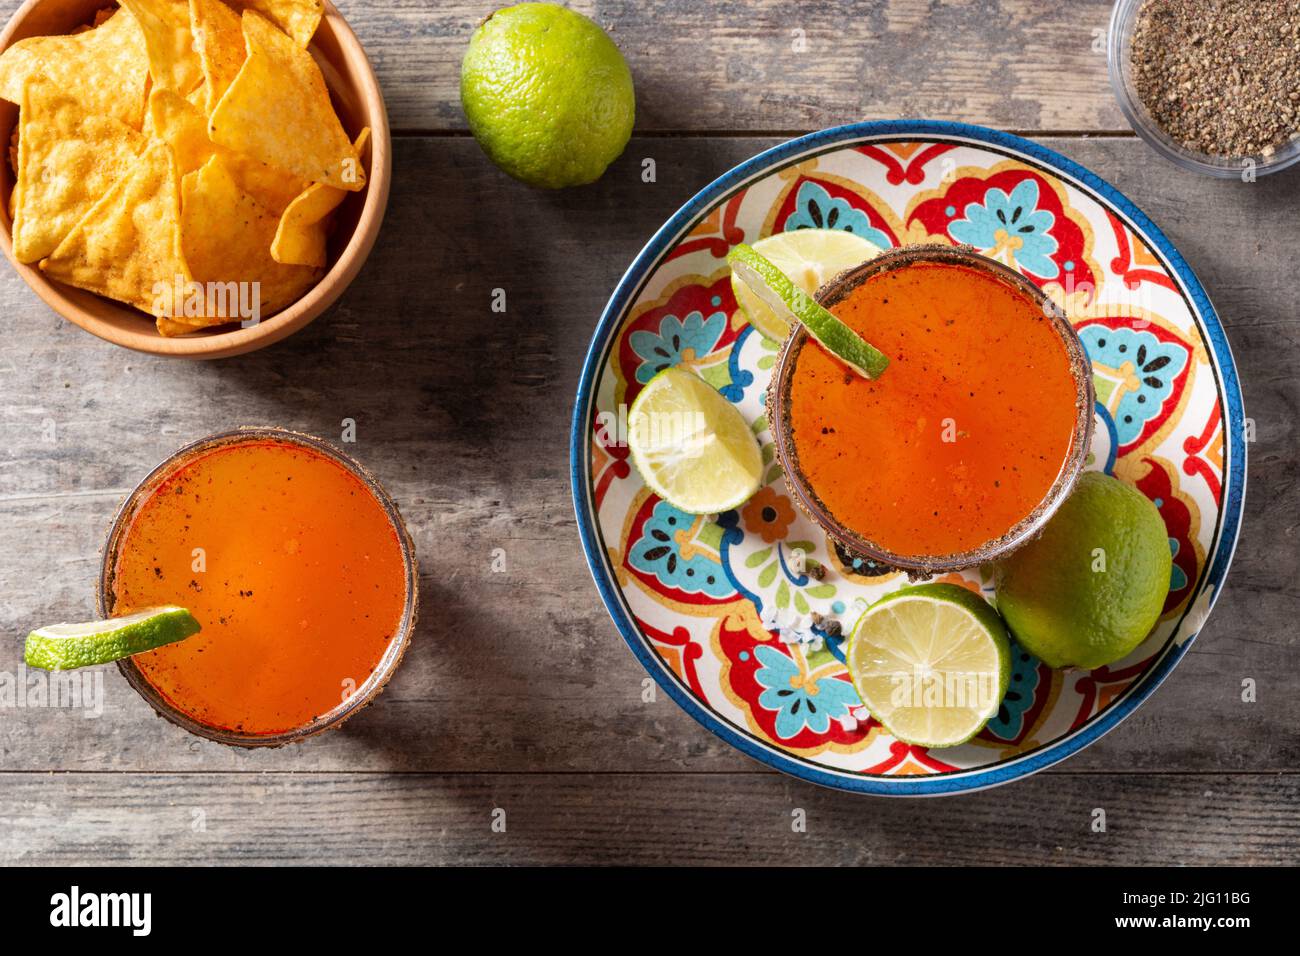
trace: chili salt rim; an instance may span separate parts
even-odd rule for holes
[[[828,310],[874,276],[924,262],[963,265],[995,278],[1032,300],[1051,321],[1069,356],[1071,376],[1075,384],[1075,421],[1069,453],[1055,481],[1035,508],[1003,534],[967,551],[936,555],[908,555],[891,551],[841,523],[807,480],[800,467],[790,414],[790,398],[797,359],[811,337],[803,325],[794,328],[783,344],[766,397],[766,411],[785,485],[801,511],[850,555],[908,573],[914,581],[1000,559],[1036,536],[1072,491],[1084,466],[1092,440],[1095,398],[1090,359],[1065,313],[1036,285],[1020,273],[965,246],[919,244],[888,251],[827,281],[817,292],[814,298]]]
[[[301,741],[339,727],[369,705],[381,694],[404,658],[419,620],[418,562],[414,542],[394,501],[367,467],[322,438],[276,426],[247,425],[211,434],[182,446],[152,469],[126,496],[111,521],[102,551],[100,578],[96,598],[97,612],[102,619],[111,616],[118,551],[140,504],[187,463],[208,451],[263,440],[279,441],[323,455],[361,482],[383,509],[397,537],[405,575],[406,592],[400,621],[379,663],[356,691],[329,711],[298,727],[272,734],[252,734],[206,724],[183,712],[146,679],[131,657],[117,660],[118,670],[159,716],[190,733],[229,746],[248,748],[274,748]]]

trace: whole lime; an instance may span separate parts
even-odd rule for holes
[[[589,183],[599,178],[609,164],[621,154],[631,136],[636,103],[630,71],[617,46],[599,26],[585,16],[552,3],[523,3],[496,11],[474,33],[461,66],[461,102],[473,134],[491,160],[514,178],[538,187],[558,188]]]
[[[1081,476],[1074,491],[1048,523],[1041,535],[997,563],[994,575],[998,609],[1020,645],[1052,667],[1077,666],[1092,669],[1124,658],[1142,642],[1157,622],[1169,589],[1172,561],[1167,531],[1155,505],[1136,489],[1115,478],[1090,471]]]

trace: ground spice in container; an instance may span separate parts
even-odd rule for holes
[[[1225,157],[1267,156],[1300,133],[1300,3],[1295,0],[1146,0],[1139,12],[1131,42],[1131,76],[1138,96],[1155,122],[1175,141],[1196,152]]]

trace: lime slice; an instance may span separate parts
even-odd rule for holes
[[[842,230],[809,228],[776,234],[755,242],[752,248],[786,275],[798,289],[811,296],[827,281],[838,274],[873,258],[884,250],[860,236]],[[733,273],[732,288],[737,302],[752,325],[767,338],[779,343],[788,336],[791,326]]]
[[[633,462],[646,483],[656,494],[684,512],[695,514],[715,514],[737,507],[753,495],[762,483],[763,465],[761,451],[752,430],[737,408],[697,375],[672,366],[655,376],[634,400],[628,416],[628,442]]]
[[[928,747],[952,747],[972,739],[998,711],[1010,680],[1009,636],[999,616],[987,602],[964,588],[950,584],[929,584],[900,590],[872,604],[855,626],[846,655],[847,666],[863,703],[889,732],[905,743]]]
[[[63,623],[41,628],[27,636],[24,657],[27,665],[50,670],[63,670],[110,662],[185,639],[199,632],[201,626],[188,610],[180,607],[169,606],[148,609],[132,614],[108,620],[73,624]]]
[[[796,286],[787,275],[747,244],[738,244],[727,256],[735,278],[745,285],[778,316],[788,323],[800,322],[819,343],[860,375],[867,378],[877,378],[889,364],[888,358],[864,340],[860,336]]]

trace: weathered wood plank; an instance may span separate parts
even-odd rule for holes
[[[115,349],[58,320],[8,269],[0,270],[0,605],[0,671],[16,671],[22,634],[36,624],[90,614],[102,535],[125,489],[183,441],[241,423],[274,423],[335,437],[345,416],[358,422],[356,453],[385,481],[409,520],[421,556],[424,607],[417,641],[387,692],[343,731],[288,750],[247,754],[196,740],[158,719],[109,668],[103,717],[91,721],[67,710],[0,711],[0,770],[116,769],[182,771],[246,769],[451,771],[748,770],[756,766],[695,725],[669,701],[640,702],[642,674],[599,603],[576,542],[567,478],[567,426],[581,359],[603,301],[642,242],[692,191],[773,140],[636,137],[628,154],[595,187],[559,194],[532,192],[504,178],[462,138],[414,138],[399,140],[393,201],[378,248],[340,307],[295,337],[266,351],[215,364],[167,362]],[[1211,182],[1172,170],[1137,141],[1060,139],[1051,144],[1113,179],[1170,233],[1206,282],[1228,326],[1259,438],[1251,452],[1248,514],[1235,567],[1207,631],[1165,687],[1124,726],[1058,770],[1292,770],[1300,768],[1300,675],[1294,667],[1295,620],[1300,617],[1296,424],[1300,338],[1290,272],[1300,180],[1285,176],[1250,184]],[[639,156],[658,159],[659,182],[640,182]],[[1243,677],[1259,681],[1259,703],[1239,702]],[[506,317],[488,311],[496,287],[509,293]],[[490,573],[491,551],[505,548],[508,572]]]
[[[602,23],[622,49],[634,74],[638,99],[638,127],[643,130],[806,130],[855,120],[915,116],[959,120],[1024,130],[1127,130],[1107,84],[1105,54],[1094,49],[1095,32],[1106,28],[1112,3],[1105,0],[1046,3],[1029,0],[966,0],[938,5],[919,0],[857,2],[813,0],[577,0],[570,5]],[[509,0],[339,0],[338,5],[361,38],[383,85],[393,127],[408,130],[465,130],[459,103],[459,67],[475,24]],[[7,19],[21,0],[2,0],[0,14]]]
[[[922,116],[1030,130],[1127,129],[1108,85],[1105,53],[1095,48],[1095,32],[1106,28],[1112,4],[1103,0],[1062,3],[998,0],[937,5],[918,0],[858,2],[786,2],[742,0],[579,0],[570,5],[602,23],[622,49],[634,74],[638,97],[638,127],[643,130],[779,130],[816,128],[854,120]],[[376,65],[397,128],[465,129],[459,105],[459,62],[476,22],[502,4],[486,0],[431,3],[424,0],[351,1],[342,4]]]
[[[0,774],[0,864],[189,864],[197,860],[221,864],[673,864],[979,864],[995,859],[1008,864],[1292,864],[1300,837],[1300,785],[1294,775],[1085,775],[1046,777],[954,800],[870,801],[767,774],[498,775],[246,774],[230,775]],[[1092,831],[1097,808],[1105,811],[1105,832]],[[494,811],[504,811],[505,832],[493,832]],[[793,828],[795,810],[804,811],[806,833]]]

